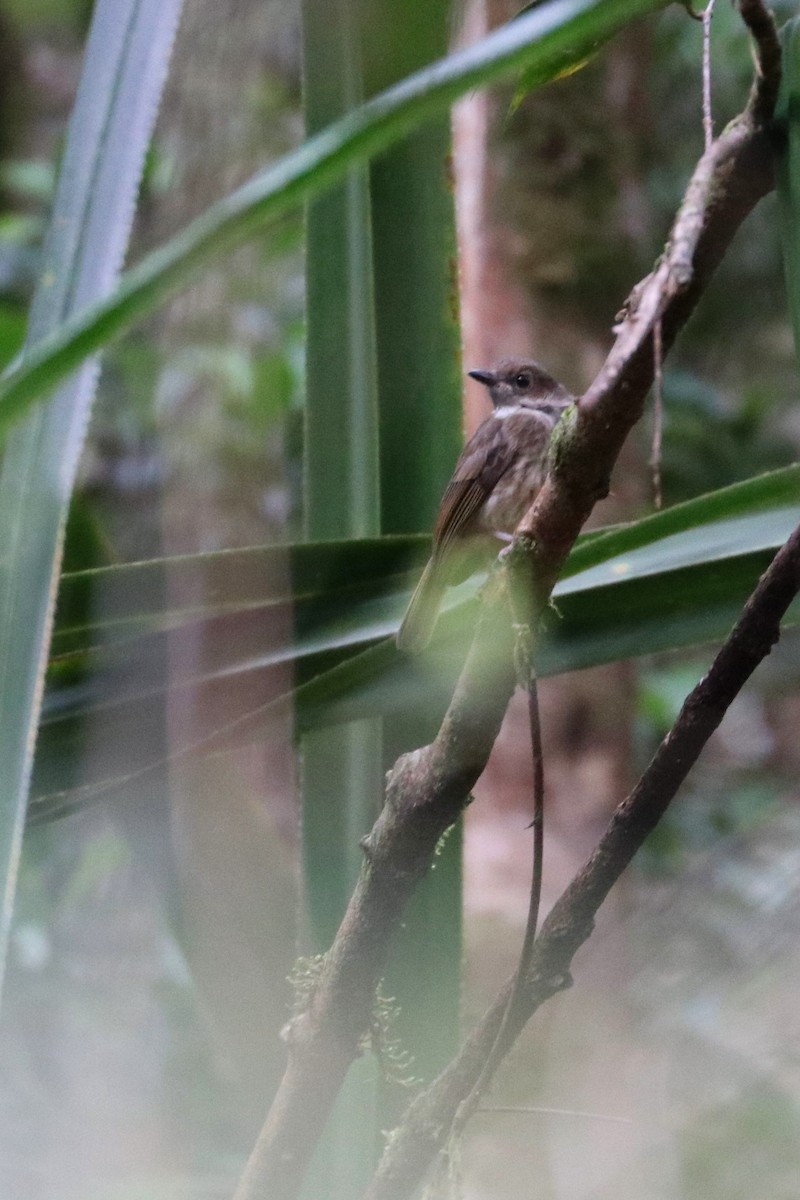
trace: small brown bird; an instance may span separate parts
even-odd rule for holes
[[[414,654],[424,649],[432,636],[445,588],[466,578],[472,568],[475,547],[489,534],[512,533],[544,484],[550,439],[557,421],[575,398],[534,361],[506,361],[494,371],[472,370],[469,375],[488,387],[494,410],[466,444],[443,496],[435,526],[431,556],[413,594],[396,638],[399,649]]]

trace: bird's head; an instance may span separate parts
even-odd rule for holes
[[[525,360],[507,360],[493,370],[471,370],[469,375],[488,388],[494,409],[519,406],[543,408],[550,404],[553,408],[552,416],[557,416],[573,399],[570,393],[536,362]]]

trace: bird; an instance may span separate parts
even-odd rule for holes
[[[471,370],[467,374],[488,388],[493,410],[465,445],[442,498],[434,529],[431,555],[414,592],[396,636],[397,647],[404,653],[417,654],[430,643],[446,587],[465,579],[473,568],[475,553],[490,535],[510,536],[544,484],[551,435],[561,416],[575,398],[536,361],[506,360],[492,370]]]

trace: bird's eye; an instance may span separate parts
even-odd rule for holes
[[[515,376],[514,383],[516,387],[523,390],[529,388],[531,384],[531,378],[529,374],[525,373],[520,373]]]

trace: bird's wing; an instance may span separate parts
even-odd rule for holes
[[[478,430],[463,451],[452,479],[443,495],[433,537],[436,552],[440,554],[458,537],[467,534],[473,519],[504,473],[511,465],[515,456],[514,446],[504,427],[490,418]],[[492,422],[491,432],[487,427]]]
[[[443,496],[434,533],[434,544],[438,552],[443,551],[453,539],[466,531],[472,518],[480,508],[489,493],[479,478],[458,480],[453,478]]]

